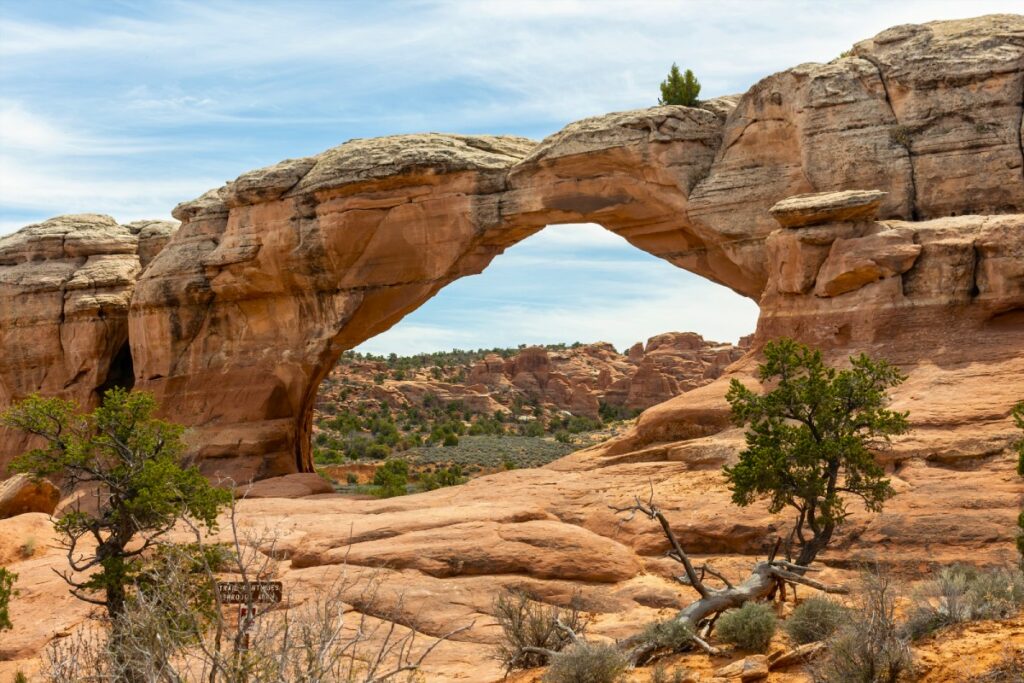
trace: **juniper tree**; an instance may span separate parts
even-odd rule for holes
[[[793,507],[797,516],[789,539],[801,549],[796,564],[807,567],[829,543],[836,528],[846,520],[848,498],[859,498],[868,510],[878,512],[893,491],[882,467],[875,460],[872,449],[883,446],[891,436],[908,430],[907,414],[887,409],[887,391],[906,379],[899,370],[883,360],[875,361],[862,354],[850,359],[850,368],[841,370],[825,365],[821,352],[787,338],[768,343],[764,350],[765,361],[758,368],[758,377],[770,390],[760,395],[733,378],[727,396],[735,423],[747,426],[746,447],[736,465],[724,467],[734,503],[743,507],[765,498],[772,514]]]
[[[156,403],[151,394],[115,388],[105,392],[101,406],[89,414],[80,413],[75,402],[34,395],[8,409],[0,418],[2,423],[40,438],[45,444],[22,455],[13,462],[10,469],[39,476],[60,475],[66,487],[83,489],[83,495],[92,498],[90,504],[68,508],[53,523],[65,546],[71,571],[61,574],[78,599],[104,606],[112,619],[123,613],[129,589],[144,568],[144,557],[180,520],[187,519],[213,529],[219,509],[230,501],[232,492],[214,488],[194,466],[184,466],[183,427],[154,418]],[[78,580],[72,574],[93,571],[86,579]]]
[[[659,105],[676,105],[695,106],[699,102],[698,97],[701,86],[691,69],[687,69],[683,74],[674,62],[667,77],[660,85],[661,95],[659,99]]]

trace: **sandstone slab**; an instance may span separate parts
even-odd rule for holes
[[[60,499],[60,490],[50,482],[44,479],[35,479],[25,474],[17,474],[0,482],[0,519],[32,512],[40,512],[48,515],[53,513]]]

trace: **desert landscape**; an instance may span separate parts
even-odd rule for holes
[[[184,426],[185,455],[217,487],[234,487],[236,501],[203,543],[241,541],[260,576],[284,585],[278,612],[299,611],[334,590],[372,644],[415,634],[406,658],[417,665],[386,680],[550,682],[552,658],[509,670],[496,652],[509,643],[500,603],[520,594],[540,610],[560,607],[560,647],[585,648],[561,619],[576,609],[587,624],[582,640],[625,648],[648,624],[668,622],[701,596],[698,585],[741,586],[760,561],[771,567],[793,524],[793,511],[736,505],[728,476],[750,443],[730,407],[732,381],[761,394],[775,386],[758,371],[772,342],[786,337],[821,351],[825,364],[846,369],[859,354],[886,361],[906,378],[888,390],[887,410],[907,413],[908,428],[870,450],[894,493],[878,511],[853,501],[810,575],[800,569],[768,602],[782,625],[815,590],[802,582],[847,588],[837,600],[857,603],[866,570],[901,586],[893,607],[901,620],[911,613],[914,591],[955,565],[1021,574],[1016,542],[1024,496],[1013,411],[1024,391],[1024,16],[1004,14],[891,27],[827,63],[805,63],[766,77],[740,95],[608,114],[578,121],[539,142],[517,136],[422,133],[363,139],[252,171],[175,207],[172,220],[120,222],[103,214],[60,215],[0,238],[0,410],[39,394],[94,411],[110,388],[152,395],[161,418]],[[641,250],[757,302],[757,329],[733,345],[672,329],[624,350],[596,340],[428,358],[371,356],[351,351],[396,324],[455,280],[484,271],[495,257],[546,227],[564,223],[597,223]],[[7,630],[0,630],[0,680],[43,680],[48,648],[94,629],[103,609],[73,597],[61,575],[69,559],[52,519],[87,505],[92,490],[70,488],[59,472],[42,482],[7,469],[13,460],[46,441],[7,421],[0,434],[0,565],[17,576]],[[631,660],[621,676],[631,681],[818,681],[830,646],[780,628],[760,651],[716,641],[713,618],[705,635]],[[1019,681],[1024,657],[1024,593],[1012,614],[947,623],[906,644],[913,665],[899,681]],[[377,471],[396,458],[413,467],[396,495],[374,496]],[[178,523],[162,538],[187,544],[195,532]]]

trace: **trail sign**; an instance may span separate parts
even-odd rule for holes
[[[252,582],[217,582],[217,592],[219,601],[223,604],[274,603],[282,602],[283,588],[281,581],[254,581]]]

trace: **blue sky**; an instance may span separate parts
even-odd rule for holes
[[[895,24],[1020,10],[1019,0],[865,2],[569,0],[346,2],[172,2],[0,0],[0,235],[61,212],[102,212],[124,221],[168,216],[172,206],[253,168],[317,152],[352,138],[421,131],[517,134],[539,139],[582,117],[655,104],[659,82],[673,61],[698,73],[705,97],[741,92],[765,75],[805,61],[828,61],[857,41]],[[752,329],[757,310],[752,303],[639,252],[595,227],[547,229],[498,258],[484,274],[459,281],[364,349],[395,352],[604,338],[620,346],[662,330],[691,329],[727,341]]]

